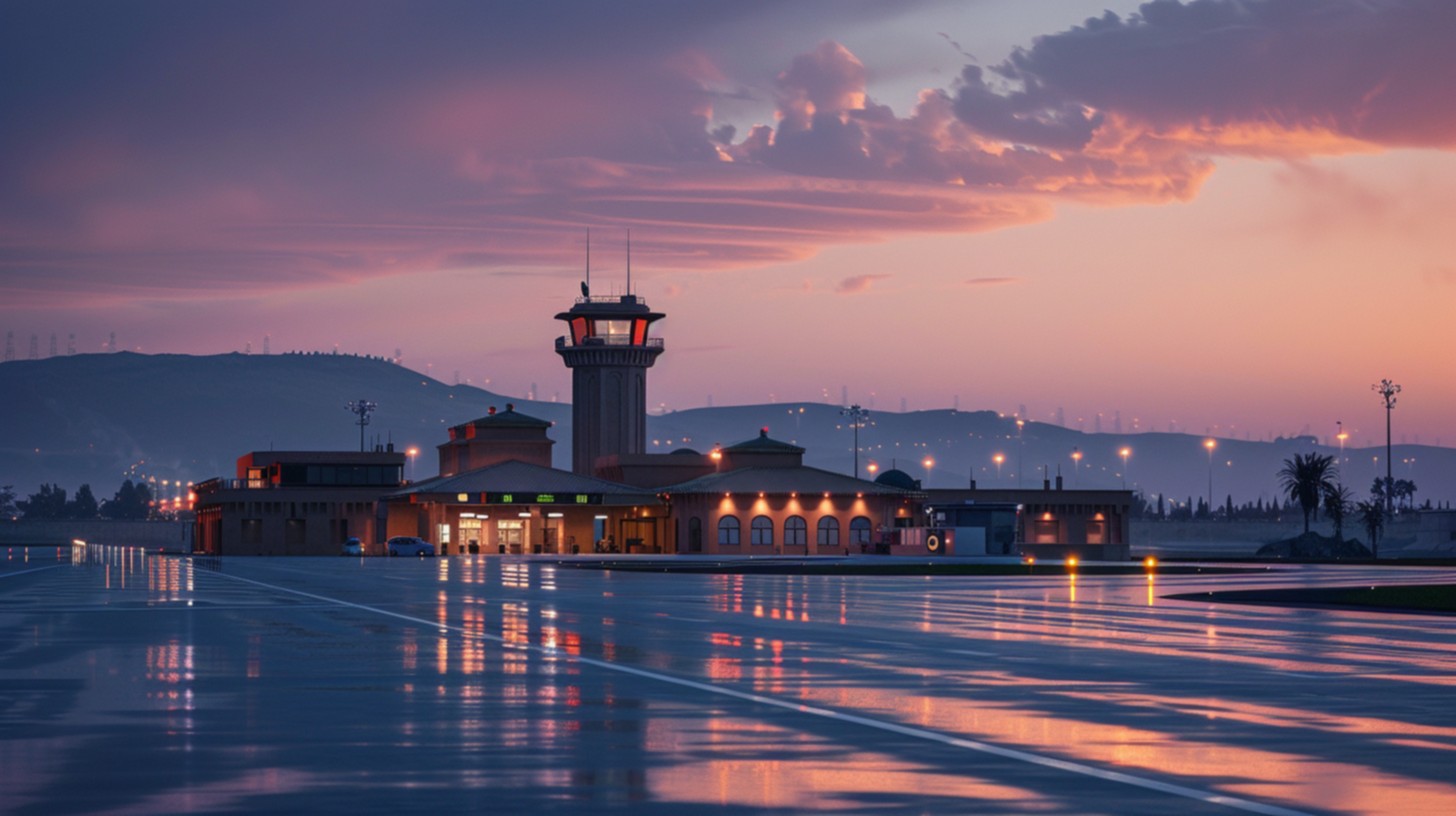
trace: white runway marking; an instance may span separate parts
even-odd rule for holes
[[[11,572],[0,573],[0,578],[6,578],[54,569],[63,566],[70,566],[66,564],[55,564],[46,566]]]
[[[579,655],[572,655],[555,648],[529,644],[512,644],[499,636],[467,631],[461,627],[367,605],[293,589],[222,572],[205,573],[272,590],[409,622],[442,631],[453,631],[465,637],[489,641],[511,648],[539,653],[553,659],[562,659],[704,692],[919,739],[1058,770],[1266,816],[1313,816],[1305,812],[1196,789],[1121,772],[954,736],[930,730],[760,695]]]

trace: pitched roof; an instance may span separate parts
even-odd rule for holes
[[[507,404],[506,410],[497,412],[493,408],[490,414],[470,421],[455,427],[463,427],[472,424],[478,428],[551,428],[551,422],[527,415],[516,411],[513,404]]]
[[[808,466],[797,467],[743,468],[711,474],[660,489],[666,493],[760,492],[777,494],[798,493],[823,493],[909,496],[915,493],[890,485],[886,485]]]
[[[657,501],[655,492],[517,460],[512,460],[445,477],[435,477],[412,484],[407,489],[390,494],[387,498],[397,498],[412,495],[450,495],[465,493],[601,494],[606,504],[637,504]]]
[[[762,428],[759,437],[735,444],[723,449],[727,453],[772,453],[801,454],[805,453],[805,448],[769,438],[767,428]]]

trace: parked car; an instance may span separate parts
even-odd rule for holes
[[[390,537],[387,542],[387,552],[389,556],[432,556],[436,555],[434,545],[418,537],[408,536]]]
[[[341,551],[341,555],[346,556],[364,556],[362,543],[358,537],[350,537],[344,543]]]

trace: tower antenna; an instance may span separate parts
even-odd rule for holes
[[[583,288],[583,295],[589,297],[590,279],[590,228],[586,227],[586,257],[585,284]]]
[[[626,267],[627,279],[627,294],[630,295],[632,291],[631,286],[631,246],[630,227],[627,230],[627,263]]]

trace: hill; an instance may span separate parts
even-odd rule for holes
[[[359,433],[344,405],[364,398],[379,404],[367,431],[369,438],[419,445],[421,452],[410,473],[416,479],[436,473],[434,447],[445,440],[447,427],[483,415],[489,407],[515,403],[519,410],[556,423],[556,465],[570,467],[570,405],[529,401],[468,386],[449,386],[383,359],[329,354],[242,355],[147,355],[123,352],[0,363],[0,484],[13,484],[22,497],[51,481],[71,490],[86,482],[104,499],[128,473],[187,482],[233,473],[236,458],[247,451],[274,449],[358,449]],[[873,411],[859,434],[861,466],[897,467],[934,486],[960,486],[974,477],[981,486],[1036,487],[1061,471],[1066,487],[1132,487],[1183,501],[1208,494],[1209,459],[1200,437],[1181,434],[1089,434],[1045,423],[1029,422],[1019,432],[1015,420],[987,411],[938,410],[903,413]],[[649,417],[650,452],[666,452],[685,446],[701,451],[751,438],[762,427],[807,449],[806,464],[843,472],[853,469],[853,432],[837,406],[810,402],[692,409]],[[1219,439],[1213,466],[1215,504],[1231,494],[1237,503],[1274,496],[1281,462],[1296,453],[1337,453],[1307,437],[1270,442]],[[1418,483],[1418,501],[1456,499],[1456,450],[1404,445],[1395,447],[1395,461],[1414,460],[1396,473]],[[1346,449],[1346,484],[1362,498],[1376,474],[1375,455],[1383,476],[1384,450]],[[1125,475],[1120,449],[1131,448]],[[1074,448],[1083,454],[1079,464],[1070,457]],[[1005,456],[998,470],[991,457]]]

